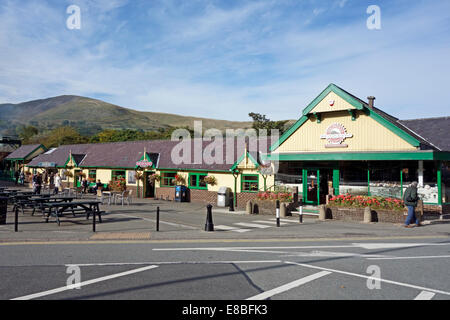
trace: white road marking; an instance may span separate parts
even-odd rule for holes
[[[435,295],[435,293],[427,291],[423,291],[417,296],[416,296],[414,300],[431,300]]]
[[[124,272],[111,275],[90,280],[58,288],[38,293],[33,294],[12,299],[13,300],[29,300],[58,293],[69,290],[71,290],[77,287],[81,287],[100,282],[104,281],[137,273],[145,271],[156,268],[159,266],[153,265],[144,267]]]
[[[446,246],[450,245],[450,244],[446,243],[353,243],[354,246],[360,247],[366,249],[380,249],[401,248],[418,247],[423,246]]]
[[[264,223],[269,224],[273,226],[276,226],[276,222],[275,221],[265,220],[257,220],[252,222],[259,223]],[[289,223],[281,222],[280,221],[280,225],[286,225]]]
[[[368,279],[373,279],[373,277],[371,276],[363,275],[344,271],[333,269],[320,267],[312,265],[294,262],[285,261],[285,263],[290,264],[296,265],[308,268],[316,269],[321,270],[337,273],[343,274],[351,276],[363,278]],[[418,289],[422,291],[426,291],[448,295],[450,296],[450,292],[423,287],[394,281],[380,278],[381,279],[376,279],[382,282],[410,288]]]
[[[232,227],[224,225],[217,225],[219,226],[214,226],[214,229],[227,231],[231,231],[241,233],[247,232],[252,230],[248,229],[247,229]]]
[[[399,260],[418,259],[429,259],[446,258],[450,258],[450,255],[442,255],[440,256],[415,256],[397,257],[382,257],[378,258],[374,257],[375,258],[368,258],[371,260]]]
[[[247,299],[245,300],[262,300],[266,299],[275,295],[292,289],[300,286],[307,283],[325,276],[331,274],[331,272],[323,271],[317,273],[297,280],[286,284],[284,285],[265,292],[259,294],[254,296]]]
[[[270,228],[270,226],[266,225],[257,224],[251,223],[239,222],[241,223],[234,223],[234,225],[237,225],[247,227],[258,228],[262,229],[266,228]]]
[[[160,224],[164,224],[172,226],[187,228],[194,230],[198,229],[197,228],[187,225],[186,225],[175,223],[168,222],[160,220]],[[147,221],[154,223],[156,223],[156,219],[151,219],[135,216],[123,214],[116,214],[118,215],[139,219]]]
[[[148,264],[157,265],[162,265],[185,264],[250,264],[273,263],[281,263],[281,260],[261,260],[257,261],[237,260],[233,261],[231,260],[229,261],[173,261],[151,262],[129,262],[107,263],[96,263],[74,264],[67,264],[64,266],[76,266],[80,267],[101,266],[114,266],[135,265],[150,265]]]
[[[298,223],[298,220],[294,220],[284,219],[280,218],[281,223],[282,222],[291,223]],[[275,221],[278,219],[274,218],[273,218],[268,220]]]
[[[285,246],[263,247],[201,247],[179,248],[154,248],[151,250],[158,251],[207,251],[209,250],[214,251],[218,250],[222,251],[231,250],[254,250],[269,249],[267,250],[276,249],[302,249],[325,248],[354,248],[354,245],[344,245],[340,246]]]

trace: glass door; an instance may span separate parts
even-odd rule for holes
[[[319,186],[320,176],[320,170],[316,169],[303,169],[303,202],[307,204],[318,205],[320,201],[320,190]]]

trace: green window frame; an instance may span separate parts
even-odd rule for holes
[[[93,179],[93,183],[92,181],[91,183],[95,184],[97,180],[96,177],[96,171],[98,170],[94,170],[90,169],[88,174],[88,178],[91,179]]]
[[[189,173],[189,188],[194,189],[208,190],[207,189],[207,184],[203,179],[209,175],[206,173]]]
[[[111,180],[113,181],[117,181],[119,176],[123,178],[124,179],[126,179],[126,171],[124,170],[112,170],[111,175]]]
[[[259,175],[257,174],[243,174],[241,177],[241,192],[243,192],[254,193],[259,192]]]
[[[161,172],[161,176],[160,185],[162,187],[173,187],[176,185],[175,181],[175,177],[177,174],[177,172],[173,171],[168,172],[168,171],[166,172]]]

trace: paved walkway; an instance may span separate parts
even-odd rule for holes
[[[70,215],[62,218],[60,227],[53,218],[47,224],[39,212],[31,217],[31,210],[19,214],[19,232],[14,232],[14,216],[11,206],[8,206],[7,225],[0,225],[0,242],[4,244],[12,242],[55,241],[110,241],[114,240],[149,241],[188,241],[198,239],[208,240],[221,239],[252,239],[256,241],[271,239],[328,239],[367,239],[404,237],[413,238],[443,238],[450,237],[450,225],[448,221],[437,221],[423,227],[410,229],[403,228],[402,224],[395,224],[377,223],[365,224],[357,222],[330,221],[320,221],[315,217],[304,218],[304,222],[300,224],[297,217],[287,217],[282,219],[280,227],[276,226],[275,216],[271,215],[249,215],[242,211],[229,212],[228,209],[213,207],[213,214],[214,232],[205,232],[206,212],[206,204],[196,203],[182,203],[159,200],[141,199],[134,199],[131,205],[102,205],[101,210],[107,211],[103,216],[103,223],[96,225],[96,233],[92,233],[92,218],[88,221],[83,215],[74,218]],[[156,207],[160,208],[159,232],[156,232]]]

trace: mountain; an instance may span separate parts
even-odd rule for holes
[[[216,128],[221,130],[226,129],[251,128],[252,121],[242,122],[212,119],[184,116],[173,114],[150,112],[144,112],[122,107],[99,100],[79,96],[66,95],[16,104],[0,104],[0,134],[11,134],[18,125],[34,125],[40,129],[49,130],[62,125],[70,125],[77,128],[83,134],[93,134],[103,129],[138,129],[146,131],[162,129],[170,127],[188,127],[193,128],[194,120],[202,120],[203,129]]]

